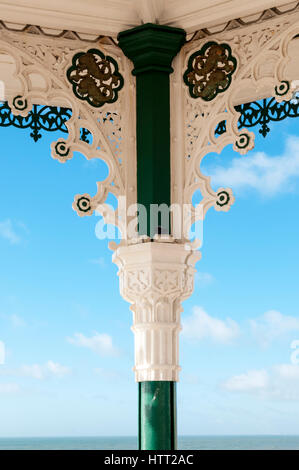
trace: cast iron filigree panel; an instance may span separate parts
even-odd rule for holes
[[[60,131],[64,133],[68,132],[67,128],[64,124],[72,117],[72,109],[61,107],[43,106],[33,105],[27,116],[17,116],[13,115],[7,102],[0,103],[0,127],[7,127],[12,126],[21,129],[31,129],[30,137],[37,143],[42,136],[41,132],[44,131],[51,132]],[[87,129],[81,128],[81,133],[80,140],[89,143],[90,133]]]
[[[281,121],[287,118],[292,118],[299,117],[299,104],[296,100],[277,102],[274,97],[268,99],[264,99],[260,101],[252,102],[236,106],[236,111],[241,113],[238,123],[238,128],[240,129],[244,127],[249,128],[260,126],[259,133],[264,137],[266,137],[270,131],[269,123]],[[216,136],[226,133],[226,122],[222,121],[218,125],[215,131]]]
[[[67,78],[72,85],[74,94],[81,100],[86,100],[92,107],[100,107],[107,103],[112,103],[118,100],[118,93],[123,86],[124,82],[122,75],[119,72],[117,62],[111,56],[106,56],[100,51],[96,49],[91,49],[86,52],[77,53],[73,58],[72,65],[67,71]]]
[[[184,74],[184,82],[189,88],[190,96],[194,98],[201,98],[205,101],[211,101],[220,93],[224,92],[230,85],[233,73],[235,72],[237,65],[237,60],[232,54],[230,46],[226,44],[219,44],[215,42],[207,42],[202,48],[191,55],[188,61],[188,67]]]

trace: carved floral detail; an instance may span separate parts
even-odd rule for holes
[[[211,101],[220,93],[224,92],[230,85],[232,78],[237,66],[237,60],[232,54],[231,47],[227,44],[219,44],[215,42],[207,42],[202,48],[191,55],[188,61],[188,67],[184,74],[184,80],[189,89],[190,96],[193,98],[201,98],[205,101]]]
[[[73,157],[73,153],[67,143],[63,138],[61,138],[51,144],[51,154],[53,158],[58,160],[59,162],[64,163],[68,160],[69,160]]]
[[[136,245],[124,246],[117,248],[113,255],[113,262],[119,267],[120,289],[121,295],[130,303],[133,314],[133,324],[132,328],[135,338],[135,365],[134,369],[136,381],[153,380],[164,380],[177,381],[180,370],[178,352],[179,333],[181,329],[180,316],[182,309],[181,302],[189,297],[193,290],[193,280],[195,272],[195,264],[200,257],[200,253],[188,250],[182,244],[154,242],[144,242]]]
[[[245,131],[238,135],[233,147],[234,150],[242,155],[244,155],[250,150],[254,148],[255,133],[251,132]]]
[[[219,188],[217,192],[217,198],[214,206],[217,211],[222,211],[227,212],[230,208],[233,203],[234,203],[235,199],[230,188]]]
[[[86,100],[92,107],[100,107],[107,103],[112,103],[116,101],[118,97],[118,93],[123,86],[124,82],[122,75],[118,72],[118,64],[112,57],[104,55],[100,50],[94,49],[90,49],[86,52],[81,52],[76,54],[73,58],[72,65],[67,71],[67,77],[69,81],[73,86],[73,91],[77,98],[81,100]]]
[[[149,270],[140,269],[138,270],[131,270],[127,272],[127,277],[126,281],[127,287],[130,292],[134,292],[140,294],[148,289],[150,285],[150,274]]]
[[[85,194],[81,195],[77,195],[72,205],[73,208],[77,213],[80,217],[88,215],[92,215],[93,211],[92,201],[90,196],[88,194]]]

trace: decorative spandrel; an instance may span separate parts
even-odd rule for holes
[[[184,74],[184,82],[189,88],[189,93],[192,98],[201,98],[205,101],[211,101],[220,93],[224,92],[231,85],[232,76],[236,69],[237,65],[237,60],[232,54],[231,47],[227,44],[219,44],[215,42],[207,42],[202,48],[191,55],[188,61],[188,67]]]
[[[109,56],[105,56],[102,52],[96,49],[91,49],[86,52],[77,53],[73,58],[72,65],[67,71],[67,78],[72,85],[75,96],[81,100],[86,100],[92,107],[100,107],[107,103],[112,103],[118,100],[118,93],[123,86],[124,80],[118,69],[118,65],[115,59]]]
[[[62,163],[66,163],[72,158],[81,155],[90,160],[98,159],[105,164],[108,170],[106,178],[98,182],[96,193],[92,196],[81,197],[76,210],[82,215],[88,215],[96,209],[98,215],[106,213],[105,221],[117,226],[121,223],[121,234],[125,233],[127,224],[126,211],[127,205],[134,203],[136,196],[135,168],[136,162],[136,127],[134,119],[135,99],[135,81],[131,73],[131,65],[115,42],[108,38],[103,38],[90,47],[90,41],[76,38],[61,38],[46,36],[38,32],[31,33],[1,30],[0,46],[2,51],[8,56],[8,63],[16,64],[15,71],[9,69],[4,77],[5,89],[4,97],[7,103],[0,103],[0,127],[11,126],[26,130],[35,142],[39,142],[45,132],[58,132],[62,135],[51,144],[51,157]],[[108,212],[105,202],[110,193],[119,200],[124,200],[123,216],[120,221],[117,209],[110,207]],[[83,182],[78,192],[85,194],[86,190]],[[127,89],[123,92],[118,93],[125,83]],[[86,95],[82,92],[87,83]],[[67,74],[74,83],[70,84]],[[82,95],[75,95],[74,90]]]
[[[287,118],[292,118],[299,117],[299,103],[295,100],[278,102],[273,98],[253,102],[240,105],[235,107],[235,110],[241,114],[238,123],[238,129],[245,127],[249,128],[259,126],[259,133],[264,137],[266,137],[270,131],[269,123],[281,121]],[[226,122],[222,121],[218,125],[215,131],[215,135],[223,135],[226,131]]]
[[[298,117],[298,104],[292,101],[298,79],[296,53],[299,19],[299,11],[284,16],[278,20],[274,18],[261,23],[255,23],[239,28],[227,29],[206,37],[193,37],[185,43],[176,61],[176,67],[171,77],[172,157],[172,204],[185,204],[192,208],[185,214],[179,214],[175,220],[178,227],[183,225],[185,233],[204,219],[207,211],[212,207],[218,211],[228,211],[234,200],[231,191],[226,188],[219,188],[215,191],[211,185],[211,178],[203,173],[201,167],[203,159],[216,153],[220,154],[226,146],[232,145],[234,150],[243,156],[254,147],[255,135],[252,131],[254,127],[265,136],[269,133],[269,122],[282,120],[287,117]],[[198,204],[194,202],[193,196],[197,191],[202,196]],[[263,101],[256,101],[266,96],[274,97]],[[200,245],[200,240],[195,238],[194,243]],[[179,144],[182,135],[183,143]]]

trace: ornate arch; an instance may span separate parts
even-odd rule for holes
[[[241,114],[238,105],[263,98],[274,97],[278,102],[291,100],[294,90],[294,81],[299,78],[299,67],[296,63],[296,49],[298,51],[299,11],[262,22],[237,29],[227,30],[204,38],[196,39],[197,35],[185,44],[176,60],[171,89],[172,97],[172,202],[188,205],[192,207],[182,221],[185,234],[194,222],[203,219],[208,209],[212,207],[219,211],[228,211],[235,200],[229,188],[219,188],[216,192],[211,188],[210,177],[202,174],[200,167],[203,158],[210,153],[220,153],[226,145],[232,144],[234,150],[243,155],[254,148],[254,133],[245,128],[237,128]],[[192,197],[199,190],[203,198],[200,204],[202,211],[192,205]],[[215,133],[216,129],[225,120],[226,131],[219,134]],[[195,240],[194,247],[201,241]]]
[[[2,78],[6,86],[6,99],[14,116],[27,116],[35,104],[67,107],[72,109],[71,117],[65,123],[68,133],[66,138],[62,137],[51,144],[51,156],[63,164],[73,157],[74,152],[81,152],[88,160],[98,158],[104,161],[108,168],[108,175],[105,180],[97,183],[97,193],[92,197],[86,194],[76,196],[72,207],[80,216],[93,214],[95,208],[104,218],[105,222],[117,224],[124,238],[126,235],[126,207],[118,207],[115,211],[104,202],[110,192],[119,200],[120,196],[126,196],[126,205],[134,203],[136,198],[135,169],[136,165],[135,144],[135,105],[134,78],[131,74],[130,63],[112,39],[100,37],[96,42],[90,43],[73,36],[69,39],[65,37],[52,37],[42,34],[40,30],[30,30],[19,32],[2,29],[0,33],[0,54],[4,54],[10,67],[3,69]],[[97,74],[96,80],[90,72],[88,84],[103,101],[95,103],[80,97],[76,91],[80,85],[74,83],[75,79],[84,80],[91,70]],[[91,135],[88,142],[81,139],[82,128]],[[110,88],[114,99],[107,98]],[[85,63],[86,56],[90,62]]]

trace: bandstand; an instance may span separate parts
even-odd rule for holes
[[[52,143],[49,155],[64,164],[78,151],[88,159],[101,159],[108,165],[109,173],[105,181],[98,183],[96,193],[74,195],[73,209],[82,217],[100,213],[106,223],[117,225],[122,235],[120,243],[109,241],[113,262],[117,265],[121,295],[131,304],[135,350],[134,375],[139,388],[139,408],[138,431],[140,449],[176,449],[176,383],[179,379],[179,333],[181,329],[182,302],[192,295],[196,261],[200,260],[200,233],[195,228],[209,209],[227,212],[235,201],[230,188],[211,189],[210,179],[201,172],[201,160],[229,145],[244,158],[254,147],[254,126],[265,138],[270,131],[270,122],[299,116],[296,92],[299,88],[299,3],[280,0],[141,0],[15,0],[10,2],[0,1],[0,75],[1,85],[0,125],[28,129],[28,137],[38,142],[44,132],[61,130],[61,137]],[[114,210],[105,202],[110,193],[118,199],[118,207]],[[202,202],[194,206],[193,196],[199,190]]]

